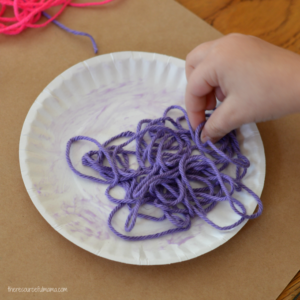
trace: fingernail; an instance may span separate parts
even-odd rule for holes
[[[210,140],[209,136],[208,136],[205,134],[201,134],[201,139],[202,143],[204,143],[208,141],[209,140]]]

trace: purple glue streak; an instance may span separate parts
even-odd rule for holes
[[[231,230],[247,219],[253,219],[261,215],[263,208],[262,202],[258,196],[241,182],[250,164],[249,160],[241,154],[235,131],[230,132],[215,145],[209,141],[205,143],[201,142],[200,135],[205,122],[199,125],[194,133],[185,110],[179,106],[169,106],[161,118],[153,120],[148,119],[142,120],[138,123],[136,133],[129,131],[123,132],[101,144],[93,138],[82,136],[73,137],[68,141],[66,149],[66,158],[69,166],[74,173],[83,178],[91,180],[97,183],[108,185],[105,194],[110,201],[117,204],[108,217],[108,226],[116,235],[126,240],[135,241],[157,238],[169,234],[188,230],[191,226],[191,219],[199,217],[213,227],[219,230]],[[121,234],[112,225],[112,220],[115,214],[126,205],[130,211],[125,224],[125,231],[130,232],[135,225],[137,218],[141,218],[157,222],[167,219],[176,227],[162,232],[143,236],[129,236]],[[70,159],[70,150],[72,143],[81,140],[93,142],[99,149],[95,151],[90,151],[82,157],[82,164],[97,171],[103,179],[83,174],[75,169]],[[218,203],[227,200],[234,212],[240,217],[238,221],[228,226],[221,227],[209,219],[207,215]],[[238,200],[232,197],[234,192],[239,192],[243,190],[247,191],[256,201],[258,205],[258,211],[251,215],[247,214],[245,206]],[[163,211],[161,218],[139,213],[139,208],[146,204],[151,205]],[[123,199],[116,199],[110,195],[110,190],[116,186],[122,187],[126,193]],[[180,109],[184,115],[174,120],[166,115],[172,109]],[[221,172],[231,165],[236,167],[235,178]],[[135,156],[139,166],[135,169],[130,169],[129,156]],[[129,139],[121,145],[108,145],[112,142],[125,137]],[[123,148],[132,142],[136,142],[136,150],[132,152]],[[188,125],[189,130],[183,128],[180,122],[185,119]],[[203,187],[192,188],[191,182],[201,183]],[[147,134],[152,140],[147,143],[145,138]],[[166,126],[166,122],[171,123],[175,129]],[[110,167],[106,166],[105,162],[109,163]]]
[[[52,20],[52,24],[53,23],[64,30],[75,35],[80,35],[84,36],[89,37],[93,45],[94,53],[97,54],[98,50],[96,43],[94,39],[90,34],[74,30],[71,29],[67,27],[61,23],[56,20]],[[51,17],[50,15],[43,11],[42,13],[46,18],[50,19]]]

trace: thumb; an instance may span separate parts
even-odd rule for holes
[[[203,129],[201,135],[201,139],[203,143],[209,140],[214,143],[219,140],[231,131],[239,127],[244,123],[245,123],[245,119],[241,113],[235,100],[229,98],[231,97],[227,97],[217,108],[212,114],[207,121]]]

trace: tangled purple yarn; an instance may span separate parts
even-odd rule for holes
[[[199,125],[194,133],[186,112],[181,106],[171,106],[166,109],[162,117],[154,120],[146,119],[140,121],[137,126],[136,133],[129,131],[123,132],[101,144],[93,138],[82,136],[73,137],[68,141],[66,149],[66,158],[69,166],[73,172],[83,178],[102,184],[108,184],[105,194],[110,201],[117,204],[108,217],[108,226],[116,235],[126,240],[135,241],[156,238],[168,234],[189,230],[192,218],[199,217],[215,228],[221,230],[228,230],[234,228],[247,219],[257,218],[262,213],[263,207],[262,202],[256,194],[241,182],[250,164],[249,160],[241,154],[235,131],[230,132],[215,145],[209,141],[203,144],[200,139],[200,134],[205,122]],[[127,236],[117,231],[112,225],[112,220],[115,214],[125,206],[129,207],[129,213],[125,223],[125,231],[130,232],[135,225],[137,218],[141,218],[158,222],[167,219],[173,224],[173,228],[162,232],[143,236]],[[82,158],[82,164],[97,171],[102,178],[95,177],[83,174],[75,169],[70,159],[70,150],[72,143],[83,139],[97,144],[98,150],[88,152]],[[238,221],[228,226],[220,227],[206,216],[221,201],[228,201],[233,211],[240,217]],[[246,190],[257,202],[258,208],[256,213],[248,215],[245,206],[238,200],[233,197],[234,192],[240,192]],[[162,217],[151,216],[139,212],[140,207],[146,204],[154,206],[162,211]],[[109,191],[116,186],[121,186],[125,191],[125,197],[120,200],[111,196]],[[174,120],[166,115],[172,109],[180,109],[184,115]],[[235,178],[222,172],[231,164],[235,166]],[[135,156],[138,165],[137,169],[130,168],[129,156]],[[120,145],[108,145],[112,142],[124,137],[129,139]],[[132,142],[135,142],[135,151],[130,151],[123,148]],[[203,187],[195,188],[191,187],[192,182],[201,183]],[[184,129],[181,123],[185,119],[190,129]],[[173,129],[165,124],[169,122]]]

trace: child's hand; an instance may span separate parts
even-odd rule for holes
[[[268,43],[258,38],[239,34],[232,34],[213,41],[203,43],[188,54],[186,62],[187,87],[185,100],[188,115],[194,129],[205,120],[205,110],[213,109],[216,104],[215,96],[223,102],[213,113],[207,122],[202,132],[202,141],[210,140],[215,142],[232,130],[246,123],[264,121],[277,118],[283,115],[300,111],[300,59],[298,55]]]

